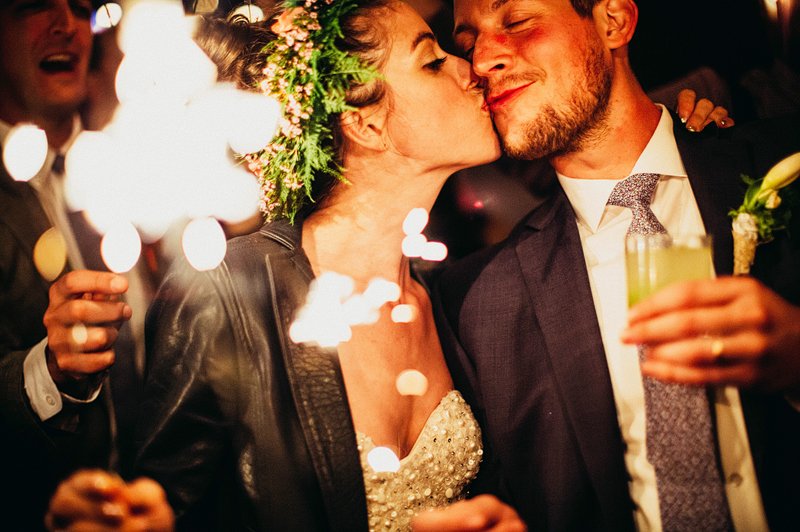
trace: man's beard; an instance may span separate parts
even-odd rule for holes
[[[577,83],[568,99],[557,109],[552,105],[543,105],[535,117],[522,125],[522,134],[512,136],[507,133],[501,136],[504,150],[511,158],[528,160],[563,155],[579,151],[595,136],[602,130],[610,97],[612,78],[612,71],[605,65],[602,49],[596,46],[591,48],[584,65],[582,80]]]

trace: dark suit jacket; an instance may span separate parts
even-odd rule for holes
[[[0,519],[4,530],[35,530],[42,527],[46,505],[57,483],[79,467],[108,467],[111,459],[112,445],[112,423],[114,410],[107,385],[96,402],[77,408],[67,405],[59,416],[76,415],[79,423],[75,431],[58,430],[50,423],[42,423],[31,408],[24,388],[23,363],[29,349],[47,336],[42,319],[48,304],[50,283],[40,276],[33,263],[33,249],[37,239],[51,226],[34,191],[28,183],[14,182],[0,166],[0,435],[0,469],[3,479],[0,484]],[[91,248],[97,250],[98,238],[96,234],[75,234],[88,261],[86,267],[101,268],[99,252],[86,253]],[[126,325],[120,332],[117,347],[117,360],[131,360],[133,346],[129,329]],[[132,462],[131,452],[122,452],[122,463]],[[138,389],[135,380],[123,383],[130,391]],[[133,428],[117,424],[118,436]],[[120,384],[131,376],[114,379]],[[123,436],[123,440],[132,442],[132,438]]]
[[[511,500],[532,529],[565,530],[633,530],[633,515],[613,394],[574,213],[560,186],[551,198],[535,209],[503,243],[464,260],[442,274],[435,296],[441,336],[457,388],[461,388],[481,419],[486,436],[505,479]],[[800,129],[795,122],[760,124],[729,131],[690,136],[676,119],[676,139],[707,230],[714,235],[717,274],[732,273],[732,242],[727,211],[741,203],[740,173],[758,177],[782,157],[800,148]],[[797,504],[800,499],[800,417],[782,397],[742,390],[742,402],[758,478],[771,527],[775,530],[796,528],[800,522]],[[777,240],[759,248],[754,274],[795,304],[800,304],[800,247],[784,232]],[[795,237],[800,236],[800,224],[794,223]]]
[[[366,497],[354,430],[336,350],[290,341],[289,326],[304,302],[314,273],[300,244],[301,225],[280,221],[267,224],[258,232],[229,241],[225,262],[213,270],[198,273],[186,264],[177,264],[163,282],[147,316],[148,371],[140,425],[141,449],[136,472],[161,482],[175,511],[179,530],[227,530],[358,531],[367,529]]]

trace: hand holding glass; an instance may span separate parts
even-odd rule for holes
[[[711,236],[705,235],[672,236],[668,234],[628,234],[625,241],[625,252],[629,307],[633,306],[643,299],[670,284],[681,281],[713,278],[714,274]]]

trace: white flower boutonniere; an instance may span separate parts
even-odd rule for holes
[[[800,177],[800,151],[784,159],[771,168],[763,179],[755,180],[746,176],[742,176],[748,186],[742,205],[738,209],[730,211],[729,215],[733,218],[732,227],[734,242],[734,275],[748,274],[755,258],[756,245],[773,240],[774,231],[784,229],[790,215],[788,208],[780,209],[782,201],[779,191]]]

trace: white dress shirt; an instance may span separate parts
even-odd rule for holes
[[[619,337],[627,322],[627,299],[624,257],[624,239],[632,219],[632,210],[622,207],[605,205],[617,180],[595,180],[557,176],[577,216],[577,222],[611,379],[619,425],[626,447],[624,460],[630,477],[629,488],[635,507],[635,522],[639,530],[661,530],[658,495],[654,468],[647,459],[645,435],[646,422],[643,385],[636,346],[622,344]],[[731,386],[716,390],[714,406],[716,411],[717,431],[727,496],[735,529],[742,531],[768,530],[747,436],[738,390]],[[654,134],[630,173],[656,173],[662,176],[656,190],[651,209],[670,234],[705,234],[705,228],[673,135],[673,123],[669,114],[662,106],[662,116]]]

